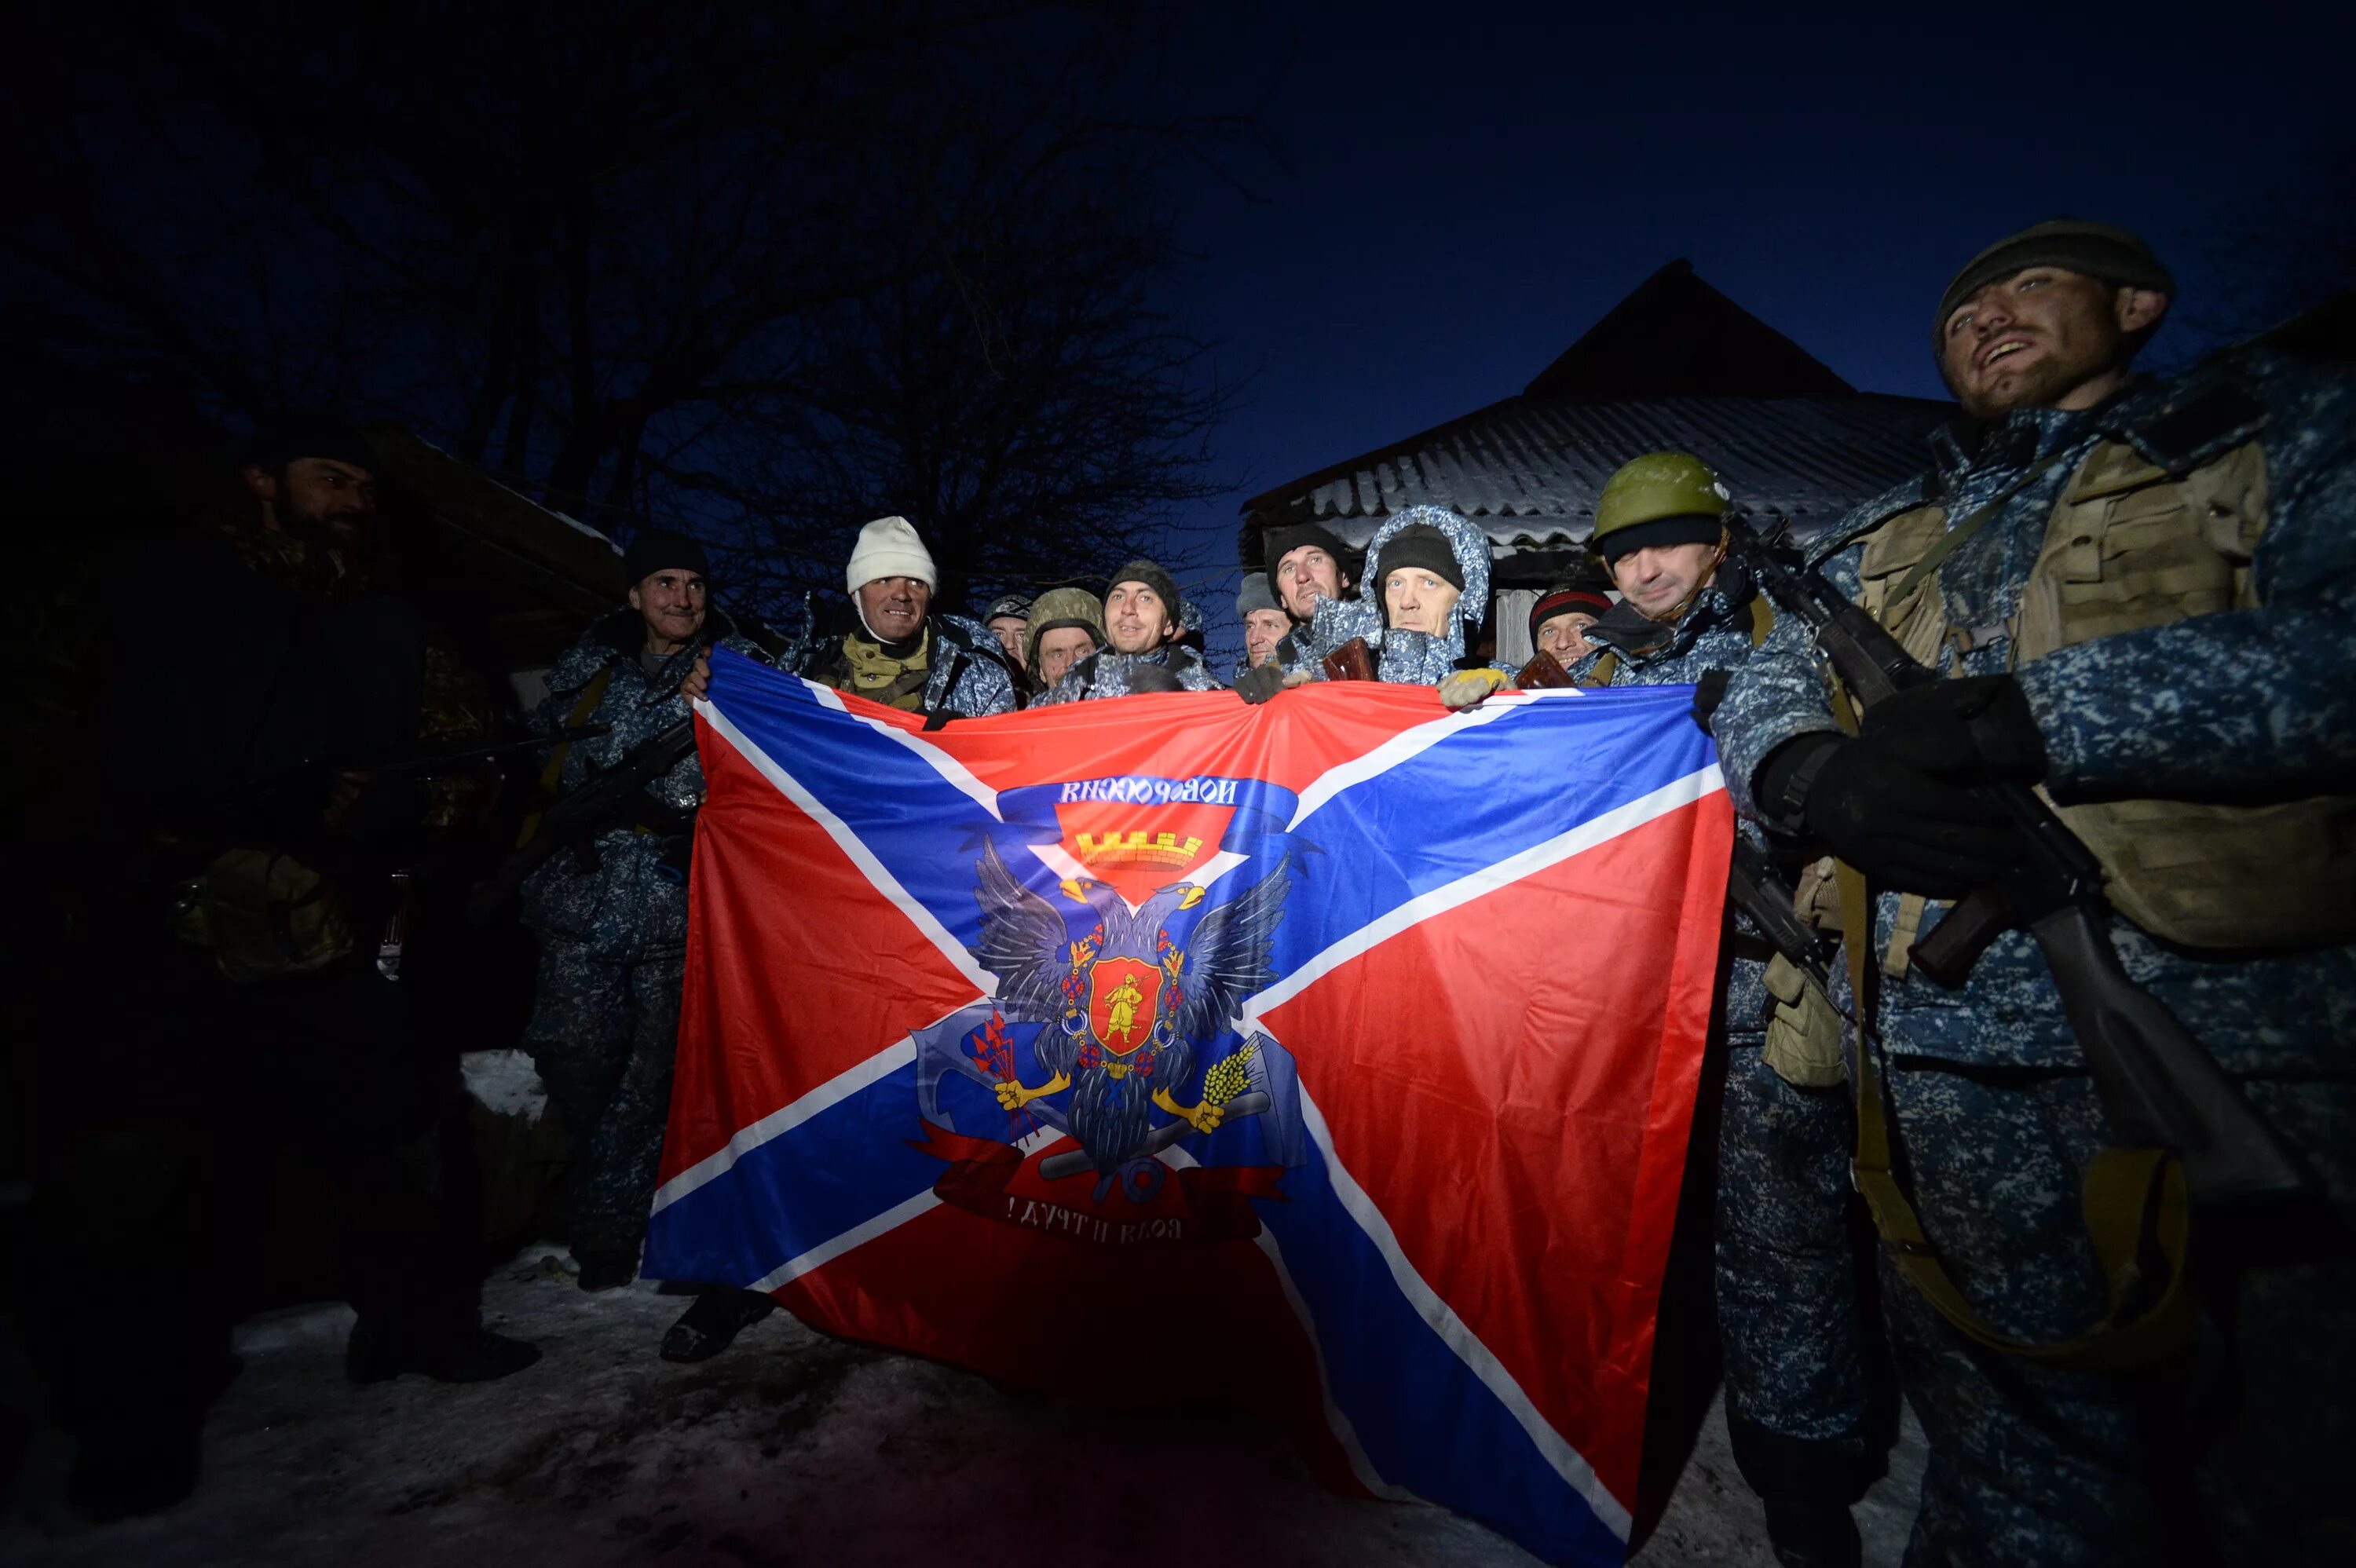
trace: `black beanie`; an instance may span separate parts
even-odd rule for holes
[[[1123,582],[1139,582],[1153,590],[1163,603],[1169,625],[1174,630],[1182,625],[1182,597],[1173,578],[1157,564],[1140,559],[1131,562],[1111,576],[1107,582],[1106,603],[1109,604],[1110,590]]]
[[[1305,546],[1322,549],[1335,561],[1338,570],[1345,579],[1355,579],[1355,554],[1327,528],[1314,523],[1301,523],[1269,528],[1263,536],[1263,564],[1273,584],[1279,565],[1287,553]]]
[[[273,468],[298,458],[317,458],[339,462],[374,475],[381,464],[369,443],[353,427],[328,418],[306,414],[287,416],[261,425],[250,447],[247,461],[259,467]]]
[[[686,570],[709,579],[710,574],[706,554],[699,542],[675,531],[656,529],[644,532],[634,539],[624,552],[623,562],[626,583],[633,588],[651,575],[665,570]]]
[[[1462,592],[1464,585],[1464,571],[1446,535],[1430,525],[1417,523],[1401,529],[1382,545],[1380,556],[1375,564],[1376,578],[1370,592],[1379,594],[1389,573],[1403,568],[1416,568],[1430,571]]]
[[[1716,544],[1728,531],[1722,517],[1707,514],[1690,514],[1652,520],[1618,528],[1606,535],[1596,546],[1608,566],[1639,549],[1692,543]]]
[[[2113,285],[2153,289],[2174,297],[2176,280],[2142,238],[2123,228],[2064,217],[2042,222],[1997,241],[1976,255],[1955,274],[1944,292],[1933,324],[1934,352],[1944,341],[1946,322],[1954,310],[1984,286],[2031,267],[2052,266],[2088,275]]]

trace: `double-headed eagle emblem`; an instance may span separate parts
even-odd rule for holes
[[[1221,1072],[1248,1057],[1250,1047],[1205,1075],[1207,1090],[1194,1087],[1197,1051],[1228,1029],[1247,998],[1270,983],[1270,938],[1289,887],[1283,859],[1247,891],[1202,913],[1183,946],[1172,939],[1165,922],[1205,902],[1205,889],[1184,880],[1164,886],[1134,908],[1111,885],[1092,880],[1066,880],[1060,891],[1094,912],[1093,926],[1076,937],[1065,913],[1016,880],[992,845],[984,845],[976,895],[983,916],[975,958],[998,978],[997,1007],[1010,1020],[1042,1024],[1032,1051],[1051,1076],[1033,1087],[1011,1075],[994,1084],[1000,1104],[1012,1113],[1046,1096],[1070,1092],[1062,1108],[1067,1129],[1095,1169],[1106,1177],[1164,1147],[1185,1130],[1210,1134],[1226,1119],[1241,1071]],[[1156,1108],[1176,1120],[1155,1126]]]

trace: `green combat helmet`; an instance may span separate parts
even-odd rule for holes
[[[1642,455],[1621,467],[1607,482],[1597,503],[1590,541],[1608,564],[1636,549],[1685,543],[1715,543],[1720,539],[1730,503],[1729,491],[1710,466],[1687,453],[1664,452]]]

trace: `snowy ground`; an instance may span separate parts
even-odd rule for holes
[[[486,1283],[486,1319],[544,1350],[541,1363],[498,1384],[449,1388],[413,1376],[360,1390],[341,1372],[349,1309],[324,1304],[271,1314],[240,1329],[243,1371],[211,1411],[197,1494],[161,1517],[92,1529],[62,1501],[70,1449],[54,1428],[37,1429],[23,1467],[0,1500],[0,1560],[16,1568],[391,1564],[736,1564],[1007,1563],[1203,1568],[1534,1564],[1537,1561],[1480,1525],[1440,1509],[1348,1500],[1318,1487],[1280,1431],[1192,1414],[1145,1424],[1007,1391],[954,1368],[830,1339],[778,1312],[702,1367],[675,1367],[654,1353],[663,1330],[687,1303],[647,1285],[591,1296],[574,1289],[557,1247],[530,1247]],[[1633,1561],[1648,1568],[1771,1564],[1759,1506],[1735,1472],[1716,1404],[1710,1406],[1657,1528]],[[466,1058],[495,1222],[523,1224],[564,1151],[541,1118],[545,1101],[527,1057],[502,1051]],[[1897,1563],[1919,1487],[1922,1440],[1909,1420],[1887,1479],[1858,1509],[1870,1565]],[[20,1347],[0,1332],[0,1407],[38,1405]]]
[[[205,1477],[192,1499],[162,1517],[91,1529],[60,1501],[67,1451],[54,1433],[42,1433],[0,1509],[0,1559],[25,1568],[129,1564],[565,1563],[570,1565],[1000,1563],[1257,1565],[1528,1564],[1536,1561],[1482,1527],[1438,1509],[1352,1501],[1320,1489],[1276,1431],[1198,1417],[1140,1426],[1054,1402],[1019,1397],[952,1368],[831,1340],[777,1313],[703,1367],[674,1367],[653,1353],[661,1331],[685,1303],[645,1286],[586,1296],[532,1249],[491,1278],[485,1301],[493,1324],[542,1346],[541,1364],[493,1386],[445,1387],[414,1377],[358,1390],[340,1372],[347,1308],[302,1307],[251,1322],[240,1334],[244,1371],[216,1407],[206,1433]],[[1714,1412],[1655,1534],[1634,1561],[1649,1566],[1770,1563],[1755,1501],[1736,1477]],[[1920,1438],[1910,1431],[1894,1475],[1861,1509],[1869,1563],[1895,1563],[1919,1471]]]

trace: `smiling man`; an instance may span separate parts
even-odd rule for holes
[[[1813,638],[1789,615],[1734,673],[1712,722],[1730,793],[1755,816],[1838,854],[1872,889],[1865,925],[1887,1114],[1920,1231],[1954,1292],[1934,1299],[1887,1267],[1883,1295],[1898,1369],[1932,1447],[1910,1562],[2045,1564],[2331,1562],[2356,1535],[2340,1457],[2356,1438],[2356,1263],[2339,1242],[2356,1218],[2356,1071],[2346,1009],[2356,982],[2356,381],[2345,368],[2248,346],[2172,381],[2136,378],[2132,363],[2171,304],[2173,279],[2143,240],[2115,227],[2062,219],[2008,237],[1969,260],[1946,287],[1930,324],[1937,362],[1966,417],[1934,438],[1929,471],[1852,512],[1808,546],[1828,578],[1944,677],[1879,702],[1850,736],[1834,715]],[[1928,980],[1909,952],[1958,895],[2004,880],[2027,854],[2018,832],[1976,785],[2039,784],[2102,866],[2108,941],[2321,1178],[2316,1211],[2276,1231],[2195,1204],[2191,1242],[2207,1324],[2120,1367],[2074,1371],[2072,1345],[2143,1307],[2156,1243],[2138,1234],[2107,1255],[2090,1240],[2081,1190],[2097,1152],[2140,1138],[2111,1120],[2049,965],[2026,933],[2002,933],[1954,990]]]
[[[1156,563],[1138,560],[1111,577],[1102,604],[1108,647],[1076,663],[1055,688],[1038,699],[1033,707],[1159,691],[1223,689],[1194,650],[1179,645],[1183,631],[1180,592],[1173,579]]]

